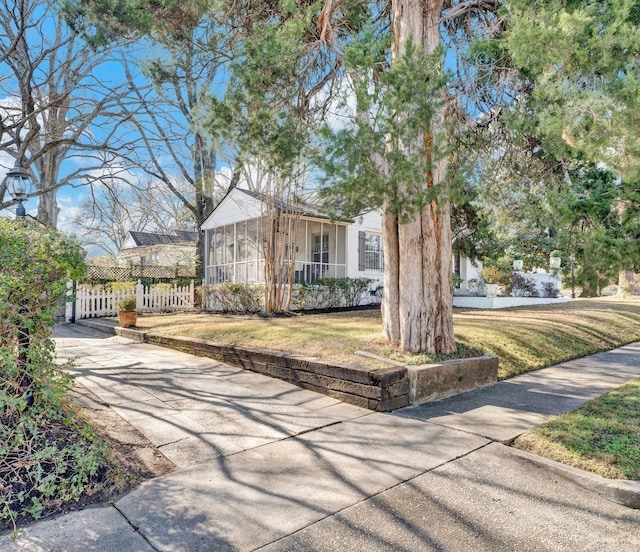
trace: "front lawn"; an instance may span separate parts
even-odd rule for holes
[[[504,379],[522,373],[640,340],[640,299],[597,298],[576,300],[570,303],[533,307],[493,310],[455,309],[454,314],[454,328],[457,340],[462,346],[479,348],[500,358],[499,378]],[[354,353],[361,349],[381,355],[395,354],[381,336],[381,318],[378,309],[327,314],[306,314],[278,317],[241,316],[204,314],[146,315],[138,319],[138,328],[165,334],[197,337],[231,344],[257,346],[281,351],[361,364],[371,362]]]

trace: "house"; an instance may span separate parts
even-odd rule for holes
[[[333,220],[313,205],[302,204],[288,210],[294,222],[287,238],[286,248],[291,248],[290,258],[294,259],[294,281],[299,282],[310,282],[322,278],[362,277],[377,280],[382,280],[382,241],[380,217],[376,212],[365,213],[357,220]],[[233,186],[201,226],[205,236],[205,283],[211,284],[227,282],[242,283],[256,283],[264,281],[264,254],[266,227],[266,198],[261,194]]]
[[[124,265],[159,266],[175,266],[179,265],[190,266],[195,266],[197,232],[176,230],[168,234],[164,233],[143,232],[129,231],[118,254],[119,264]]]
[[[285,247],[291,249],[292,255],[287,255],[294,263],[294,281],[310,283],[321,278],[369,278],[381,284],[383,276],[383,247],[381,215],[379,211],[369,211],[354,219],[332,220],[316,206],[309,204],[301,204],[293,208],[283,205],[275,205],[281,209],[288,207],[294,222],[288,235]],[[205,236],[205,284],[230,283],[264,283],[264,266],[266,197],[262,194],[233,186],[204,222],[201,228]],[[465,286],[468,278],[478,277],[468,259],[456,257],[455,264]]]

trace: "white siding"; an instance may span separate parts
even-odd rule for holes
[[[263,213],[262,204],[259,200],[237,189],[233,189],[220,203],[202,225],[202,229],[205,230],[214,228],[261,217]]]

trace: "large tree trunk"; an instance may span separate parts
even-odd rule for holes
[[[622,270],[619,272],[618,289],[618,296],[626,297],[634,295],[635,290],[635,274],[633,270]]]
[[[216,165],[216,153],[206,146],[206,141],[200,134],[196,133],[192,151],[194,172],[195,206],[194,211],[196,227],[199,230],[206,219],[214,209],[214,188]],[[196,246],[196,281],[200,282],[204,281],[205,268],[204,264],[206,257],[204,235],[198,231]]]
[[[401,224],[395,216],[386,211],[383,224],[385,247],[385,289],[383,311],[383,329],[387,338],[400,346],[404,352],[449,353],[455,351],[452,309],[453,286],[452,281],[452,240],[448,199],[445,188],[446,159],[438,160],[437,166],[431,166],[432,139],[439,139],[444,126],[443,108],[433,119],[431,128],[424,129],[427,160],[431,168],[425,176],[425,190],[430,187],[439,188],[438,199],[433,201],[420,212],[411,215],[410,220]],[[402,56],[407,42],[411,37],[415,45],[422,48],[427,55],[433,53],[441,42],[438,21],[442,0],[393,0],[393,59]]]

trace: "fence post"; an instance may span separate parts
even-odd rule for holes
[[[140,313],[143,309],[144,305],[144,287],[141,282],[141,280],[138,280],[136,287],[136,308]]]

